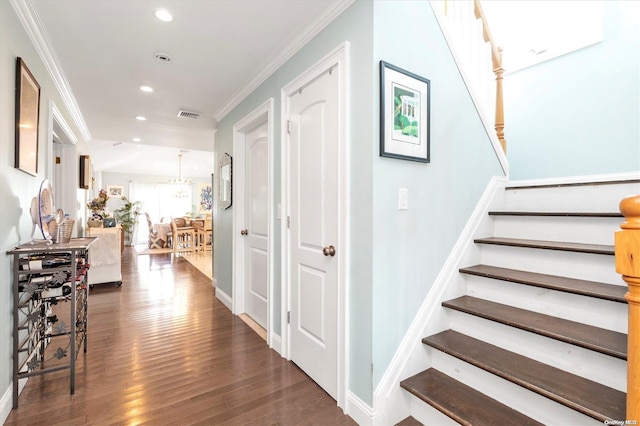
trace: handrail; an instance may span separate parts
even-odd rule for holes
[[[496,93],[495,116],[495,128],[497,136],[503,149],[506,154],[506,141],[504,135],[504,112],[503,89],[503,78],[504,70],[502,66],[502,49],[498,47],[492,35],[485,15],[479,0],[474,0],[474,13],[476,18],[481,20],[483,28],[483,37],[484,41],[490,43],[492,57],[493,71],[496,76]]]
[[[621,225],[621,230],[615,233],[615,254],[616,272],[620,273],[628,286],[628,291],[625,296],[628,303],[628,312],[627,379],[626,412],[626,420],[640,421],[640,195],[626,197],[620,203],[620,210],[626,220]]]
[[[449,32],[453,35],[455,48],[464,64],[464,68],[471,77],[474,88],[483,99],[483,109],[488,112],[495,108],[495,129],[497,138],[504,152],[506,153],[506,141],[504,135],[505,122],[504,117],[503,84],[502,52],[495,42],[491,33],[486,16],[478,0],[472,3],[467,1],[431,0],[434,10],[439,12],[443,17]],[[495,103],[491,102],[490,84],[491,70],[495,76]],[[477,31],[477,21],[482,25],[481,33],[471,34]],[[489,42],[489,49],[483,47]]]

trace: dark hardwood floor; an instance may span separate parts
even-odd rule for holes
[[[64,371],[30,378],[19,399],[19,408],[12,411],[5,425],[106,425],[110,424],[125,425],[143,424],[158,425],[354,425],[354,421],[342,413],[335,401],[297,367],[269,348],[260,337],[216,299],[210,280],[183,258],[172,259],[170,254],[136,256],[133,248],[126,248],[123,260],[123,284],[121,288],[111,284],[97,285],[89,292],[88,352],[78,356],[75,395],[69,395],[69,371]]]

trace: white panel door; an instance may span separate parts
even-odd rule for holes
[[[245,207],[246,250],[245,255],[246,262],[244,299],[245,313],[264,328],[267,329],[268,279],[268,234],[269,230],[268,219],[268,127],[266,121],[246,134],[245,138],[246,148],[245,178],[246,186],[245,194],[246,198]]]
[[[337,347],[338,261],[330,252],[341,248],[337,247],[338,235],[338,76],[336,72],[327,72],[290,98],[290,157],[289,161],[290,195],[290,308],[290,358],[335,399],[337,394]]]

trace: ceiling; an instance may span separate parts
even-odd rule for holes
[[[216,123],[301,46],[303,42],[320,30],[353,0],[29,0],[45,37],[77,105],[78,114],[86,125],[83,136],[88,138],[92,163],[97,170],[109,172],[178,175],[178,155],[183,149],[182,174],[186,177],[208,176],[213,170],[213,145]],[[162,22],[153,15],[160,8],[170,11],[174,19],[170,22]],[[182,118],[177,116],[180,110],[199,113],[199,118]],[[154,56],[159,53],[170,58],[170,62],[160,62]],[[141,85],[152,86],[153,92],[148,94],[140,90]],[[136,116],[146,116],[146,121],[136,121]]]

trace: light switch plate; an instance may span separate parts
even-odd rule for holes
[[[408,210],[408,189],[406,188],[400,188],[399,190],[398,209],[401,210]]]

